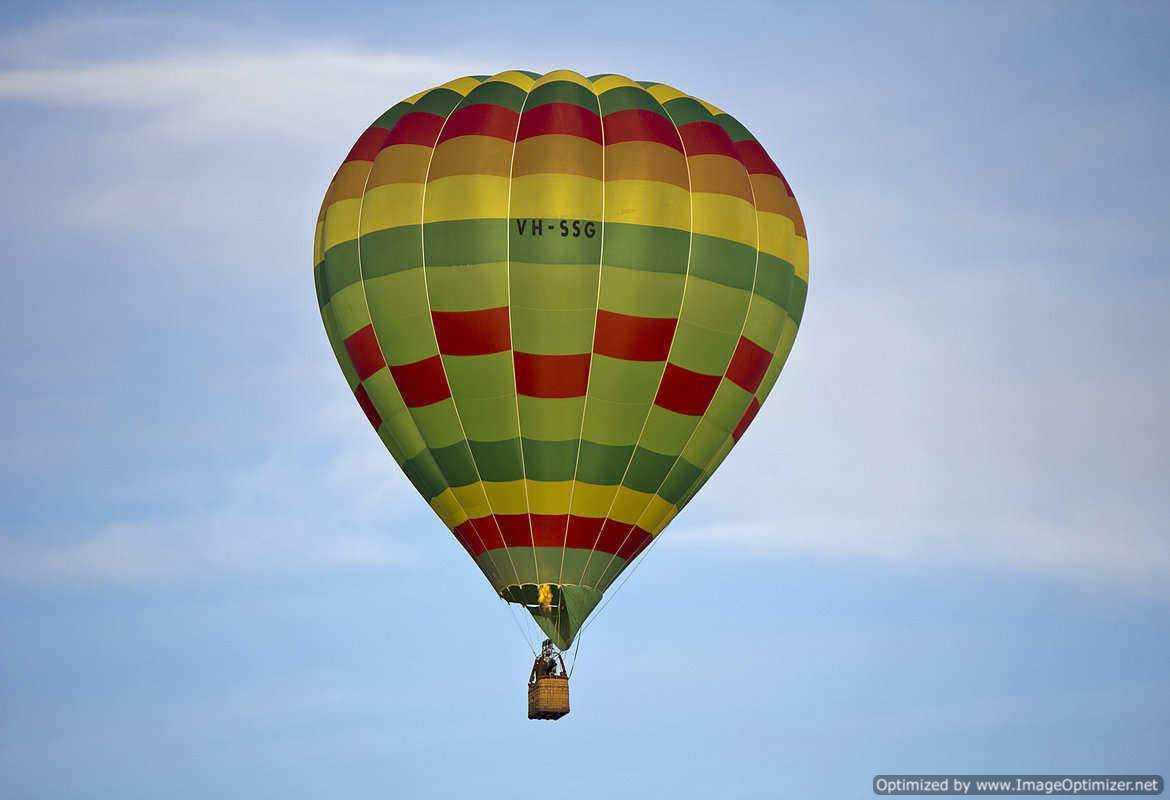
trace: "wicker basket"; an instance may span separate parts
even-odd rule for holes
[[[556,720],[566,715],[570,712],[568,678],[543,676],[536,679],[528,688],[528,719]]]

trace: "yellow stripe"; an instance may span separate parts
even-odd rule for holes
[[[587,89],[592,93],[594,90],[592,84],[583,75],[571,70],[557,70],[548,73],[537,80],[533,86],[533,89],[555,81],[565,81],[577,84]]]
[[[593,87],[597,94],[601,94],[612,89],[619,88],[632,88],[644,90],[641,85],[630,79],[624,76],[618,75],[608,75],[597,79],[593,83]]]
[[[600,178],[602,174],[603,155],[601,146],[596,142],[576,136],[557,134],[547,134],[523,140],[516,145],[514,165],[512,175],[516,178],[533,174],[569,174]]]
[[[418,225],[421,219],[422,209],[422,185],[414,183],[389,184],[373,188],[366,193],[362,210],[361,229],[363,233],[408,225]]]
[[[658,181],[632,180],[606,181],[605,208],[606,221],[674,228],[685,231],[689,229],[691,208],[689,192],[675,185]]]
[[[472,76],[464,76],[447,82],[438,88],[448,89],[464,96],[481,84],[481,80]]]
[[[541,514],[564,514],[569,505],[569,497],[571,481],[548,482],[528,480],[528,500],[532,513]]]
[[[509,515],[526,513],[527,508],[524,481],[518,480],[506,482],[483,482],[483,486],[494,513]]]
[[[487,503],[484,489],[480,481],[465,486],[457,487],[451,487],[452,492],[469,517],[474,518],[489,516],[491,511]]]
[[[655,494],[640,516],[638,526],[653,534],[661,530],[667,523],[676,511],[674,505]]]
[[[724,113],[721,109],[708,102],[698,98],[692,98],[705,108],[712,116],[717,116]]]
[[[526,92],[529,92],[536,80],[521,72],[513,70],[509,70],[493,76],[485,83],[494,81],[508,83]]]
[[[578,481],[574,489],[571,513],[576,516],[596,518],[603,518],[610,506],[617,487],[616,485],[604,486]]]
[[[424,222],[490,218],[503,219],[508,215],[508,178],[494,175],[458,175],[438,179],[427,184]]]
[[[330,206],[327,212],[324,227],[324,238],[323,247],[325,251],[336,245],[356,238],[358,229],[358,216],[361,206],[361,200],[356,198],[339,201]]]
[[[760,222],[760,250],[782,259],[792,264],[796,273],[807,283],[809,271],[808,244],[806,239],[796,234],[792,220],[785,216],[764,212],[759,213]]]
[[[626,524],[635,524],[649,503],[652,495],[634,490],[622,485],[618,491],[609,515],[613,519]]]
[[[552,174],[537,174],[514,178],[512,183],[511,218],[536,218],[545,219],[556,217],[599,220],[601,215],[601,181],[595,178],[574,175]]]
[[[371,167],[371,163],[364,161],[349,161],[340,166],[330,186],[330,203],[351,198],[360,197],[365,186]]]
[[[323,261],[324,257],[323,238],[324,224],[323,220],[319,220],[315,225],[313,262],[314,268]]]
[[[366,191],[377,186],[393,183],[404,183],[409,182],[420,183],[425,179],[433,148],[420,145],[404,144],[397,144],[382,150],[377,156],[367,184]]]
[[[465,175],[478,174],[508,176],[514,143],[496,137],[476,135],[466,135],[442,142],[435,148],[433,160],[427,178],[430,181],[453,175]]]
[[[663,84],[656,84],[648,88],[648,92],[664,105],[671,100],[683,97],[689,97],[686,94],[671,86]]]
[[[451,489],[448,488],[428,502],[434,511],[449,528],[453,528],[469,519],[459,504]]]
[[[723,238],[739,242],[751,247],[757,247],[756,221],[756,213],[751,204],[741,199],[727,195],[696,192],[692,194],[694,233]]]
[[[796,237],[796,240],[793,264],[795,268],[795,274],[802,278],[807,285],[809,278],[809,263],[808,240],[802,237]]]

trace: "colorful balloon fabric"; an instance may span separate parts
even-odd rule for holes
[[[558,647],[567,648],[608,587],[694,496],[751,424],[789,355],[802,316],[808,282],[808,237],[792,190],[761,144],[731,115],[665,84],[561,70],[542,75],[519,71],[457,79],[396,104],[359,137],[327,190],[315,233],[314,274],[321,314],[334,351],[356,400],[403,471],[506,601],[523,603]]]

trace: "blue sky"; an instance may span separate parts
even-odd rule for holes
[[[0,347],[0,791],[3,798],[453,796],[556,788],[560,797],[861,797],[875,772],[1170,772],[1170,460],[1167,235],[1170,108],[1170,16],[1163,5],[1016,4],[561,6],[376,4],[16,5],[0,16],[0,237],[11,268]],[[401,97],[454,76],[511,67],[621,73],[669,82],[726,108],[751,127],[786,172],[808,220],[812,255],[809,306],[791,361],[751,432],[582,640],[572,716],[547,726],[522,718],[529,645],[457,545],[407,485],[347,394],[317,317],[310,272],[312,221],[333,169],[364,125]]]

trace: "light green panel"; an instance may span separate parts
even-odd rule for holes
[[[636,441],[646,415],[648,407],[652,401],[648,399],[636,402],[617,402],[591,396],[588,406],[583,433],[583,439],[599,444],[618,445],[629,445]]]
[[[590,352],[592,348],[595,316],[593,306],[581,309],[536,309],[524,307],[512,307],[511,312],[513,346],[516,351],[527,353],[568,355]]]
[[[726,434],[730,434],[742,416],[753,396],[731,381],[725,378],[721,382],[703,418],[719,428]]]
[[[694,429],[697,419],[692,416],[680,414],[665,408],[655,405],[651,409],[646,421],[646,427],[640,443],[642,447],[666,455],[677,456]]]
[[[733,334],[738,340],[751,295],[741,289],[720,285],[704,279],[691,276],[687,288],[687,303],[684,316],[685,321],[708,330],[728,334]]]
[[[429,288],[432,309],[439,311],[471,311],[502,307],[508,305],[507,288],[507,266],[501,263],[465,266],[427,267],[426,276]]]
[[[674,344],[670,356],[671,362],[692,371],[710,375],[723,375],[738,342],[739,327],[732,333],[719,333],[681,321],[676,328]]]
[[[725,438],[728,433],[704,418],[697,426],[693,435],[682,453],[682,457],[693,464],[703,464],[707,462]]]
[[[512,397],[515,390],[514,377],[512,371],[512,354],[509,350],[488,355],[462,356],[443,355],[442,359],[450,387],[459,402],[484,398]]]
[[[517,425],[515,396],[511,394],[505,396],[466,402],[460,396],[458,406],[463,424],[468,438],[477,441],[498,441],[515,438],[519,433]]]
[[[632,316],[676,318],[680,308],[684,278],[680,275],[607,266],[603,269],[600,292],[600,308]]]
[[[578,438],[580,431],[580,418],[585,401],[583,397],[563,398],[534,398],[521,395],[518,399],[525,437],[547,441],[564,441]]]
[[[657,391],[664,366],[662,362],[637,362],[612,358],[596,353],[592,359],[589,392],[591,403],[594,398],[628,404],[636,400],[640,403],[652,400]]]
[[[412,414],[419,431],[429,448],[433,450],[451,445],[464,439],[453,401],[450,397],[445,400],[422,407],[411,409]]]
[[[361,282],[357,281],[338,292],[331,298],[329,305],[332,312],[338,335],[344,340],[359,330],[370,324],[370,316]]]
[[[745,325],[743,335],[766,350],[773,351],[781,335],[787,315],[782,309],[764,298],[757,296],[752,300]]]
[[[513,261],[510,266],[511,279],[511,305],[513,309],[520,307],[559,309],[594,308],[599,270],[597,265],[534,264]]]

